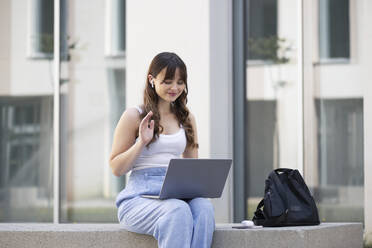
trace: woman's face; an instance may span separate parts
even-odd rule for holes
[[[181,79],[180,75],[179,68],[176,69],[175,74],[173,79],[167,79],[163,80],[166,74],[166,69],[168,68],[163,68],[154,79],[151,75],[149,75],[150,83],[151,85],[151,81],[153,78],[154,82],[154,87],[157,94],[162,100],[169,102],[173,102],[181,95],[184,90],[186,86],[185,82]]]

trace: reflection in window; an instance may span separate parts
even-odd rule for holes
[[[320,59],[339,58],[349,58],[350,56],[349,11],[349,0],[319,0],[319,53]]]
[[[107,71],[109,89],[110,119],[111,126],[110,127],[110,144],[112,144],[114,133],[117,124],[121,116],[125,109],[125,68],[108,68]],[[124,175],[118,180],[111,172],[109,177],[110,187],[110,191],[109,193],[111,197],[116,197],[116,194],[122,190],[125,186],[126,181]]]
[[[53,59],[54,43],[53,41],[54,37],[54,0],[30,0],[28,8],[29,8],[28,25],[28,57],[34,59]],[[66,0],[60,0],[61,17],[61,26],[60,30],[61,42],[61,58],[66,60],[67,54],[67,48],[66,25]]]
[[[125,0],[108,0],[106,7],[106,26],[105,49],[105,55],[111,57],[121,57],[125,55]]]
[[[247,47],[247,59],[252,60],[266,60],[273,54],[267,54],[267,46],[270,46],[270,44],[275,44],[275,37],[277,37],[277,24],[278,20],[277,9],[278,7],[277,0],[248,0],[246,6],[247,6],[246,17],[248,31],[247,33],[247,37],[250,44]]]
[[[363,174],[363,99],[323,100],[316,100],[318,123],[319,154],[320,184],[324,185],[362,186],[364,183]],[[344,173],[337,173],[342,170]]]
[[[363,222],[364,185],[363,124],[363,99],[316,99],[316,111],[318,123],[318,166],[319,184],[314,190],[314,197],[318,204],[320,211],[320,216],[325,218],[329,221],[359,221]]]
[[[246,136],[247,143],[246,162],[248,166],[246,167],[247,191],[249,197],[255,197],[259,198],[262,197],[263,193],[262,183],[273,168],[273,164],[279,163],[273,159],[279,159],[274,157],[274,136],[276,121],[276,106],[277,102],[273,100],[251,100],[246,102],[246,123],[247,129]],[[252,207],[252,211],[257,206],[255,202]],[[252,212],[248,215],[251,216]]]
[[[29,56],[33,58],[52,58],[53,50],[53,26],[54,24],[53,19],[54,1],[48,0],[30,0],[29,3],[29,38]]]
[[[52,207],[51,205],[52,197],[52,114],[53,106],[52,97],[48,96],[36,97],[6,97],[0,97],[0,210],[0,222],[31,221],[51,221],[52,217]]]

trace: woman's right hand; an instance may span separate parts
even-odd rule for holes
[[[146,145],[152,140],[154,133],[154,120],[150,120],[153,114],[151,110],[142,120],[139,127],[139,140],[145,145]]]

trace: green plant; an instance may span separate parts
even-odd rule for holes
[[[286,55],[288,51],[292,50],[291,46],[287,44],[287,40],[283,38],[279,38],[278,36],[271,36],[267,37],[252,38],[248,39],[248,43],[249,59],[258,59],[268,61],[274,64],[284,64],[289,62],[290,58]]]
[[[40,52],[42,52],[49,55],[48,59],[53,59],[54,45],[53,34],[45,33],[40,33],[42,34],[32,36],[33,47],[34,46],[39,46]],[[63,60],[67,60],[68,62],[71,58],[71,51],[75,49],[76,51],[78,43],[78,40],[72,41],[70,36],[68,34],[66,37],[67,49],[67,51],[60,51],[62,52],[61,56]]]

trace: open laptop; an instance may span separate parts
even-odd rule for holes
[[[163,183],[161,190],[159,195],[140,195],[145,198],[162,199],[174,198],[179,199],[190,199],[198,197],[211,198],[217,198],[221,196],[232,162],[232,159],[194,159],[187,158],[183,159],[171,159]]]

